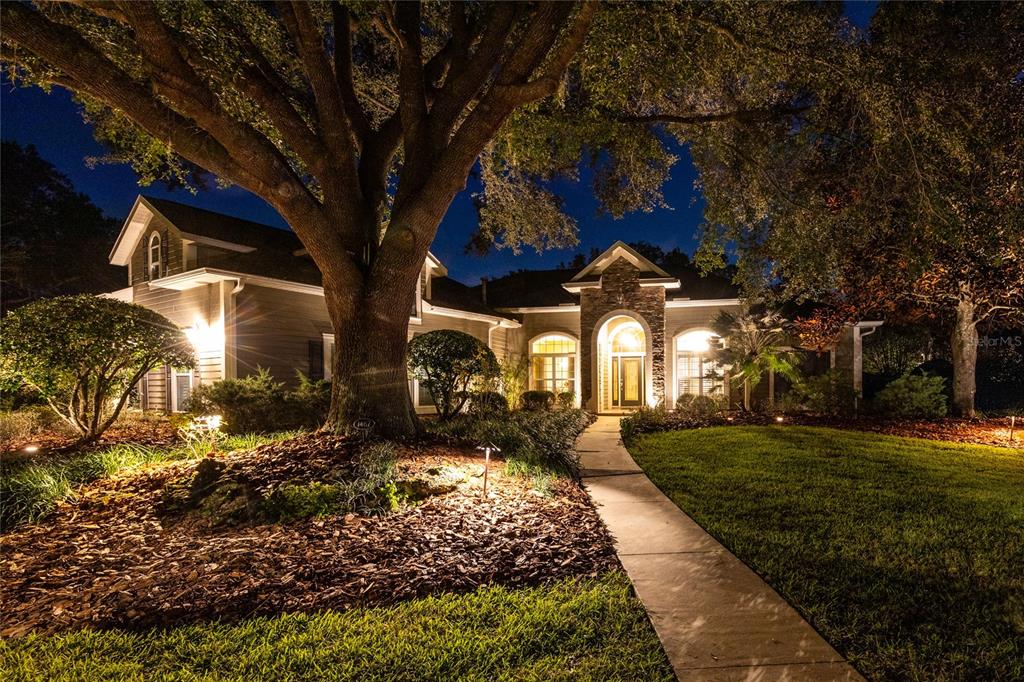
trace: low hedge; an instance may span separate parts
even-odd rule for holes
[[[500,448],[510,471],[514,473],[545,473],[576,476],[579,470],[579,461],[575,449],[575,438],[595,419],[588,412],[576,408],[553,411],[540,411],[522,410],[498,417],[480,418],[470,415],[460,415],[447,422],[438,422],[428,425],[432,432],[477,444],[490,442]]]

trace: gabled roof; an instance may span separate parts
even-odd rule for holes
[[[582,282],[596,279],[611,264],[621,257],[632,263],[642,273],[650,273],[659,278],[674,279],[667,272],[639,253],[627,244],[619,240],[614,243],[606,250],[572,278],[571,282]]]
[[[110,262],[114,265],[127,265],[133,253],[154,215],[158,215],[182,232],[184,238],[240,253],[247,253],[257,249],[269,249],[292,252],[302,247],[294,232],[169,200],[140,195],[131,209],[110,255]]]

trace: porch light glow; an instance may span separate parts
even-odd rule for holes
[[[639,325],[630,325],[622,327],[615,332],[612,343],[612,352],[642,352],[645,348],[645,342],[643,330]]]
[[[696,330],[681,335],[677,338],[676,343],[677,351],[697,353],[704,353],[710,350],[710,340],[716,336],[713,332],[701,330]]]
[[[223,328],[219,325],[212,325],[200,319],[196,319],[193,325],[185,330],[186,336],[197,352],[206,352],[218,350],[222,348],[224,343],[224,333]]]

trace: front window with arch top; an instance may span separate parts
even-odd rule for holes
[[[153,232],[149,240],[147,258],[147,272],[149,280],[155,280],[161,278],[161,239],[159,233]]]
[[[546,334],[533,340],[530,345],[531,389],[552,391],[556,395],[563,392],[575,392],[577,341],[571,337],[561,334]]]
[[[713,332],[702,330],[695,330],[676,336],[676,363],[677,395],[681,396],[685,394],[719,396],[724,394],[724,383],[719,365],[714,361],[710,346],[719,339]]]

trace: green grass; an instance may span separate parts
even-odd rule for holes
[[[255,619],[232,625],[207,624],[143,633],[88,630],[48,637],[33,636],[0,642],[0,666],[9,680],[80,680],[171,679],[204,680],[481,680],[652,680],[673,680],[667,660],[639,602],[631,597],[627,579],[619,573],[592,580],[569,580],[546,587],[517,590],[489,586],[469,595],[449,595],[412,601],[392,607]]]
[[[971,680],[1024,679],[1024,451],[807,427],[724,427],[641,435],[629,449],[657,486],[780,592],[870,679]]]
[[[0,528],[7,528],[18,523],[39,521],[51,513],[60,502],[73,499],[79,486],[121,472],[157,463],[202,458],[209,450],[209,445],[204,443],[181,443],[167,447],[153,447],[134,444],[125,444],[49,459],[19,463],[2,463],[0,474]],[[268,435],[249,434],[237,436],[226,436],[219,441],[218,448],[223,451],[252,448],[271,442],[295,436],[299,432],[282,432]]]

